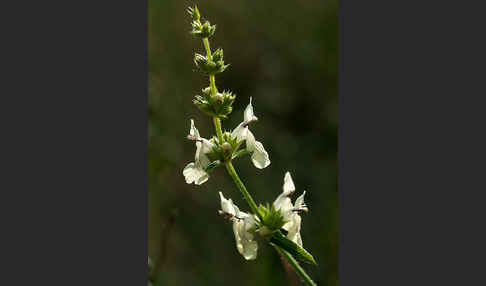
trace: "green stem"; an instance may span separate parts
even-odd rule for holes
[[[220,144],[223,144],[222,130],[221,123],[220,119],[217,117],[213,117],[213,120],[215,127],[218,139]]]
[[[211,94],[212,96],[216,95],[217,91],[217,89],[215,83],[215,75],[209,75],[210,82],[210,86]]]
[[[206,50],[208,59],[212,59],[211,50],[210,51],[210,46],[208,38],[203,38],[203,43]]]
[[[276,245],[272,243],[271,242],[272,245],[277,251],[279,253],[284,257],[285,257],[288,262],[292,265],[295,270],[304,281],[307,285],[313,286],[317,286],[313,280],[309,277],[305,271],[299,264],[292,255],[285,250]]]
[[[219,118],[217,117],[213,117],[213,121],[215,126],[216,131],[219,142],[221,145],[223,142],[222,131],[221,122]],[[217,91],[215,83],[215,77],[214,75],[210,75],[209,74],[211,95],[213,96],[217,94]],[[208,59],[212,59],[211,51],[209,42],[208,38],[203,38],[203,43],[206,50]]]
[[[243,195],[245,199],[254,213],[259,217],[261,221],[263,221],[261,213],[260,213],[256,204],[244,185],[242,181],[241,181],[232,164],[230,160],[224,163],[229,174],[230,175],[240,191]]]

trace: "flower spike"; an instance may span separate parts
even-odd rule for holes
[[[209,173],[215,168],[223,164],[252,211],[247,213],[240,210],[233,202],[231,198],[226,198],[219,191],[220,203],[220,209],[218,213],[231,221],[237,250],[246,260],[257,259],[258,244],[254,237],[255,233],[265,238],[290,264],[309,286],[315,286],[315,284],[300,266],[296,259],[315,264],[315,259],[302,246],[302,238],[300,232],[302,219],[299,213],[309,211],[304,201],[305,191],[292,203],[291,197],[295,192],[295,185],[289,172],[285,173],[282,191],[272,204],[268,203],[257,205],[250,193],[242,182],[232,164],[233,160],[249,153],[252,163],[256,168],[263,169],[271,164],[269,156],[262,143],[256,140],[254,135],[250,130],[250,124],[259,120],[255,114],[251,96],[243,113],[243,121],[231,132],[222,130],[221,120],[228,118],[233,109],[232,105],[237,96],[230,91],[218,91],[216,84],[215,76],[226,70],[229,65],[224,63],[224,53],[222,48],[211,51],[209,39],[215,34],[216,26],[207,21],[201,22],[201,16],[198,7],[188,7],[187,12],[191,16],[192,34],[202,40],[205,53],[194,53],[194,62],[201,72],[209,77],[209,86],[203,89],[201,95],[196,95],[193,102],[199,109],[212,118],[216,133],[210,140],[201,136],[192,119],[187,139],[195,142],[196,149],[194,162],[187,164],[183,171],[186,183],[200,185],[209,180]]]

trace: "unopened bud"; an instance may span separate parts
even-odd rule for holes
[[[188,14],[191,16],[194,21],[199,21],[200,19],[200,14],[196,5],[194,8],[190,7],[187,10]]]
[[[193,10],[192,16],[193,20],[198,21],[200,20],[200,14],[196,5],[195,8]]]
[[[220,48],[218,49],[214,52],[212,56],[214,61],[217,62],[219,62],[223,60],[223,50]]]
[[[231,151],[232,147],[231,144],[227,143],[229,142],[224,142],[221,146],[222,150],[225,151]]]
[[[199,35],[202,38],[207,38],[213,35],[215,31],[216,27],[216,25],[212,25],[212,27],[208,21],[207,21],[202,25]]]

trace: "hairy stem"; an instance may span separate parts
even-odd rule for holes
[[[222,131],[221,122],[219,118],[217,117],[213,117],[213,121],[215,126],[216,131],[219,142],[221,145],[223,142]]]
[[[225,164],[227,170],[229,174],[232,178],[238,188],[243,195],[245,199],[254,213],[259,217],[261,221],[263,221],[262,216],[259,211],[256,204],[244,185],[242,181],[241,181],[232,164],[231,161],[227,161]]]
[[[304,281],[307,285],[313,286],[317,286],[313,280],[309,277],[305,271],[299,264],[292,255],[285,250],[276,245],[272,243],[271,243],[277,251],[280,254],[292,265],[295,270]]]

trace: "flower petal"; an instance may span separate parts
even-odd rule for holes
[[[300,210],[307,212],[308,210],[307,206],[305,205],[304,198],[306,192],[304,191],[302,195],[297,198],[295,202],[295,209]]]
[[[197,167],[195,163],[191,162],[184,168],[183,173],[184,176],[187,184],[195,183],[196,185],[200,185],[208,180],[209,176],[205,171]]]
[[[293,212],[293,206],[290,198],[282,193],[277,198],[274,202],[273,205],[276,210],[280,210],[281,213],[284,219],[285,220],[289,222],[292,218]]]
[[[204,171],[200,170],[200,175],[199,177],[195,182],[196,185],[200,185],[204,183],[209,179],[209,175]]]
[[[300,235],[301,223],[301,219],[300,215],[294,213],[291,223],[287,226],[286,230],[288,231],[287,238],[291,240],[295,243],[302,247],[302,240]]]
[[[251,159],[255,167],[261,169],[265,168],[270,165],[269,155],[268,154],[265,150],[261,142],[255,140],[253,154],[251,155]]]
[[[214,144],[210,141],[204,138],[200,138],[201,141],[202,139],[202,147],[201,151],[204,155],[205,154],[212,152],[213,148],[214,148]]]
[[[253,152],[255,148],[255,144],[256,140],[253,134],[250,130],[247,130],[245,138],[246,142],[246,144],[248,151]]]
[[[253,227],[250,221],[246,219],[234,219],[233,225],[233,229],[235,237],[236,244],[238,252],[247,260],[251,260],[256,259],[257,255],[258,246],[257,242],[253,238],[253,233],[248,231]]]
[[[210,164],[210,161],[203,151],[204,151],[204,144],[200,142],[196,142],[196,150],[195,159],[196,167],[197,167],[203,170]]]
[[[258,119],[254,114],[252,103],[252,97],[250,97],[250,102],[246,108],[244,112],[244,121],[245,123],[249,123],[249,122],[258,120]]]
[[[192,118],[191,120],[191,127],[190,132],[188,136],[189,139],[194,140],[198,142],[202,142],[203,146],[202,152],[205,154],[211,152],[214,146],[214,144],[210,141],[206,139],[201,137],[198,130],[197,129],[194,124],[194,120]]]
[[[198,140],[200,139],[200,135],[196,127],[195,126],[194,121],[193,119],[189,120],[191,121],[191,126],[190,133],[188,133],[196,139],[194,140]]]
[[[221,201],[221,210],[225,213],[232,216],[235,216],[235,209],[233,203],[231,199],[227,199],[223,196],[222,192],[219,192],[220,197]]]
[[[283,193],[287,195],[287,196],[292,194],[295,190],[295,186],[293,182],[292,178],[289,172],[286,172],[284,179],[283,192]]]
[[[270,162],[268,153],[265,150],[261,142],[255,140],[254,136],[251,131],[248,130],[247,133],[246,139],[247,151],[252,152],[251,159],[255,167],[256,167],[260,169],[266,168],[272,162]]]
[[[232,132],[232,136],[233,138],[237,138],[239,142],[240,141],[245,140],[247,135],[248,129],[248,127],[245,127],[245,122],[241,122]]]

